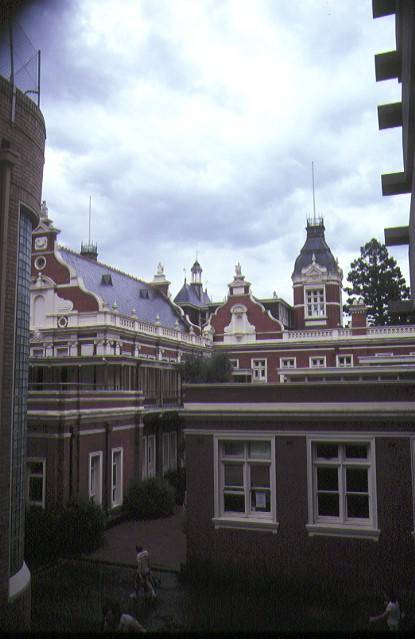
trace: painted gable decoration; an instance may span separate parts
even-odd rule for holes
[[[249,323],[247,313],[247,307],[242,304],[236,304],[230,309],[231,317],[231,321],[228,325],[224,327],[224,342],[226,343],[243,342],[255,340],[255,326]]]
[[[214,342],[222,342],[226,344],[235,344],[254,343],[258,341],[270,339],[277,339],[282,337],[283,326],[281,322],[273,316],[259,301],[255,299],[250,290],[250,283],[246,281],[239,263],[235,267],[234,279],[229,285],[229,294],[225,303],[217,307],[216,311],[210,316],[209,322],[204,330],[204,334],[208,332],[212,334]]]
[[[307,266],[302,268],[301,273],[303,282],[311,283],[312,282],[321,282],[327,280],[327,268],[318,264],[315,259],[315,255],[313,253],[313,259],[311,264]]]

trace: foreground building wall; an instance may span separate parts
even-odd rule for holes
[[[190,569],[237,578],[266,579],[307,589],[323,585],[336,591],[375,592],[382,585],[410,586],[412,579],[413,541],[413,480],[411,468],[415,435],[415,420],[412,383],[311,383],[260,387],[231,385],[187,386],[184,406],[188,484],[187,508],[188,564]]]
[[[31,242],[32,229],[37,223],[39,215],[44,161],[45,126],[42,114],[32,101],[17,90],[13,93],[12,86],[0,76],[0,312],[0,492],[1,498],[0,521],[0,613],[2,626],[17,620],[23,625],[30,620],[30,574],[24,562],[25,466],[26,442],[26,415],[29,333],[29,297]]]

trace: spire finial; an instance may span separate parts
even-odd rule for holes
[[[313,205],[313,221],[315,225],[317,221],[316,211],[315,196],[315,191],[314,172],[314,161],[312,161],[312,185]]]
[[[91,199],[92,199],[90,194],[89,199],[89,230],[88,243],[90,246],[91,242]]]

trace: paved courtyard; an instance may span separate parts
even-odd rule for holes
[[[173,516],[164,519],[144,521],[127,521],[106,531],[104,544],[97,552],[81,558],[66,561],[34,574],[32,584],[32,611],[33,631],[34,637],[97,637],[101,634],[102,606],[107,599],[118,600],[124,612],[134,614],[146,628],[149,636],[162,637],[226,637],[328,637],[340,634],[344,637],[382,637],[385,630],[381,624],[368,628],[368,615],[381,612],[383,601],[376,596],[367,601],[356,601],[351,608],[350,603],[305,600],[253,589],[245,590],[243,584],[213,587],[182,584],[178,578],[178,573],[186,558],[186,541],[183,529],[183,514],[178,510]],[[151,555],[154,575],[159,581],[156,602],[150,602],[141,597],[132,598],[135,574],[135,546],[136,542],[148,549]]]
[[[183,531],[184,515],[182,509],[178,508],[175,514],[167,518],[140,521],[132,520],[126,521],[111,528],[106,531],[103,546],[94,553],[87,556],[92,560],[136,567],[136,556],[135,545],[139,544],[149,551],[152,568],[180,572],[181,565],[186,563],[186,537]]]

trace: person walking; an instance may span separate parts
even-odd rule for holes
[[[136,545],[136,549],[137,557],[136,555],[137,563],[136,583],[135,586],[137,597],[141,585],[143,588],[145,597],[151,597],[153,600],[156,596],[151,575],[150,563],[150,559],[148,551],[143,549],[143,547]]]
[[[376,622],[382,620],[386,620],[389,631],[395,633],[399,630],[399,626],[401,618],[400,606],[396,596],[392,589],[388,594],[384,592],[385,602],[385,608],[384,612],[376,616],[372,616],[368,619],[370,623]]]

